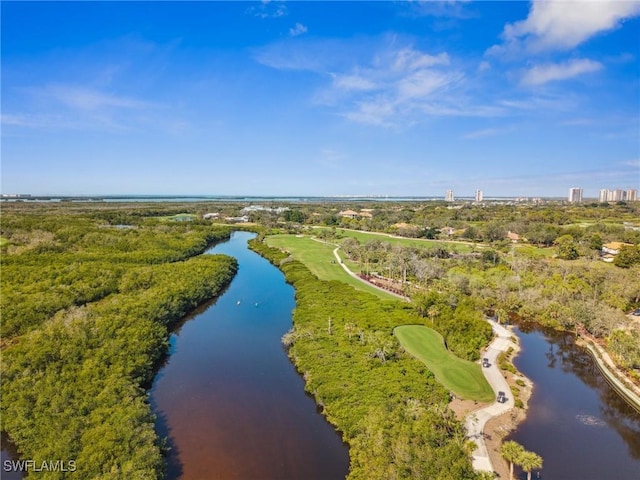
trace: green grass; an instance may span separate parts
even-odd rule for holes
[[[5,245],[9,243],[8,239],[1,237],[0,238],[0,247]]]
[[[174,214],[176,215],[157,217],[162,221],[191,221],[197,218],[197,214],[182,213],[180,214]]]
[[[342,229],[338,228],[335,232],[344,238],[349,237],[357,239],[361,243],[370,242],[376,240],[389,243],[393,245],[399,245],[423,248],[434,248],[441,247],[450,250],[454,250],[460,253],[468,253],[473,250],[472,245],[462,242],[407,238],[391,237],[386,234],[362,232]],[[479,249],[484,248],[482,245],[478,244]],[[338,244],[342,241],[338,239]],[[321,227],[316,230],[323,229]]]
[[[494,394],[490,386],[484,377],[480,365],[459,358],[446,349],[442,336],[434,330],[424,326],[414,325],[406,325],[395,327],[394,333],[404,348],[411,354],[426,364],[440,382],[460,398],[485,402],[493,401]]]
[[[266,244],[272,247],[288,251],[297,260],[301,262],[319,279],[328,281],[335,280],[348,284],[359,290],[371,293],[382,299],[397,299],[397,297],[375,288],[359,280],[348,275],[336,260],[333,254],[335,246],[319,242],[308,237],[300,237],[293,235],[274,235],[266,237]]]
[[[519,254],[535,259],[550,258],[557,253],[557,249],[554,247],[547,247],[545,248],[527,244],[514,244],[515,249]]]
[[[348,230],[338,228],[335,232],[343,237],[336,242],[341,243],[345,238],[349,237],[357,239],[361,244],[375,240],[379,240],[388,243],[421,248],[432,248],[441,247],[450,250],[454,250],[460,253],[469,253],[473,251],[473,245],[468,242],[454,240],[450,241],[388,237],[386,234],[380,234]],[[513,245],[516,250],[524,255],[534,258],[551,258],[556,252],[556,248],[543,248],[528,244],[519,243]],[[481,252],[483,249],[492,248],[491,244],[475,243],[475,250]],[[317,230],[324,228],[320,227]]]

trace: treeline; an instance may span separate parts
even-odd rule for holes
[[[232,279],[237,267],[235,259],[220,255],[191,256],[202,251],[213,242],[228,238],[229,230],[202,225],[166,224],[163,229],[141,223],[134,229],[105,229],[103,220],[87,214],[68,215],[62,208],[55,217],[38,220],[17,214],[3,215],[2,237],[8,239],[12,248],[3,247],[2,261],[2,430],[8,433],[23,458],[33,459],[36,463],[53,459],[74,460],[77,468],[73,473],[54,472],[30,473],[36,478],[137,479],[160,479],[164,473],[163,442],[154,431],[154,421],[145,390],[153,379],[154,367],[167,349],[169,326],[205,300],[218,294]],[[56,246],[57,252],[40,248],[43,244]]]
[[[624,314],[640,306],[640,265],[618,268],[594,258],[582,258],[574,260],[532,257],[527,251],[516,248],[504,253],[497,249],[485,249],[464,254],[454,253],[455,245],[450,243],[452,252],[442,246],[418,248],[391,244],[377,240],[362,243],[352,238],[342,239],[343,250],[363,271],[376,270],[395,280],[412,298],[421,315],[432,319],[433,328],[440,329],[450,348],[459,356],[468,358],[482,341],[473,343],[474,335],[462,335],[462,347],[448,331],[464,324],[460,320],[450,321],[455,315],[454,305],[459,299],[490,315],[497,315],[502,322],[518,318],[575,332],[583,329],[604,342],[617,361],[633,377],[640,380],[640,324],[631,320]],[[469,324],[464,329],[476,328]],[[468,313],[464,318],[473,318]]]
[[[350,447],[350,479],[467,479],[482,478],[472,468],[463,426],[448,407],[449,395],[425,366],[405,353],[392,333],[394,326],[430,322],[416,315],[411,305],[397,301],[383,301],[372,295],[354,290],[339,282],[320,281],[302,264],[276,249],[271,248],[254,239],[249,246],[283,270],[287,279],[296,288],[296,308],[293,316],[294,328],[282,338],[292,360],[304,377],[306,389],[312,394],[328,419],[339,430]]]
[[[484,320],[481,305],[472,298],[465,296],[458,296],[433,290],[414,296],[412,300],[415,309],[422,316],[430,319],[429,326],[442,334],[447,348],[459,357],[466,360],[475,361],[480,358],[480,353],[489,343],[493,336],[491,325]]]
[[[639,226],[640,202],[566,204],[560,201],[548,201],[538,204],[524,202],[507,204],[489,202],[481,204],[469,202],[458,202],[454,204],[442,202],[416,202],[364,202],[291,205],[290,210],[282,214],[263,212],[251,214],[251,218],[265,225],[313,225],[392,233],[410,237],[443,238],[462,238],[486,243],[504,240],[508,231],[518,234],[537,245],[551,245],[562,235],[569,234],[578,242],[586,246],[593,241],[623,241],[635,244],[640,243],[640,231],[628,227]],[[339,215],[343,210],[353,210],[356,214],[355,218]],[[445,226],[454,229],[450,234],[445,230]]]

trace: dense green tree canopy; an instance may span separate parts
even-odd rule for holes
[[[1,258],[2,320],[2,430],[7,432],[24,457],[39,462],[55,459],[76,462],[74,478],[127,479],[158,479],[163,473],[162,442],[154,432],[154,421],[144,389],[152,379],[156,362],[166,352],[169,326],[202,302],[218,293],[232,278],[236,269],[236,260],[224,256],[198,255],[214,242],[228,237],[230,230],[197,223],[166,222],[91,210],[81,212],[62,206],[43,213],[35,209],[22,210],[18,208],[3,212],[2,237],[7,239]],[[37,478],[50,479],[65,478],[64,472],[41,472]],[[115,227],[110,221],[127,222]]]

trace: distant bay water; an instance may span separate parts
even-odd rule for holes
[[[0,200],[7,202],[105,202],[114,203],[119,202],[123,203],[166,202],[182,203],[189,202],[268,202],[315,203],[334,202],[338,203],[361,202],[411,202],[444,201],[444,196],[351,196],[347,195],[343,196],[258,196],[192,195],[173,196],[163,195],[132,195],[126,196],[106,195],[102,196],[82,195],[76,196],[54,195],[21,195],[19,196],[2,196]],[[485,197],[483,202],[511,202],[522,200],[523,197]],[[456,201],[474,201],[473,197],[461,197],[456,197]],[[553,197],[546,197],[542,200],[559,200],[565,198]]]

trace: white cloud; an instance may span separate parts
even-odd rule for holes
[[[393,127],[397,125],[398,104],[389,99],[380,96],[363,102],[358,102],[355,107],[344,113],[343,116],[348,119],[357,123],[386,127]]]
[[[353,122],[386,127],[403,127],[431,117],[448,116],[480,117],[501,115],[505,109],[500,106],[480,105],[476,96],[466,93],[472,87],[465,74],[452,60],[447,52],[429,52],[416,48],[411,42],[396,35],[387,35],[378,39],[367,38],[352,40],[289,40],[273,44],[256,51],[254,57],[258,62],[276,69],[306,71],[312,72],[331,80],[311,94],[314,104],[334,109],[337,114]]]
[[[50,85],[39,91],[40,95],[49,97],[51,99],[60,103],[69,108],[83,110],[96,110],[104,108],[114,108],[137,109],[146,108],[152,106],[149,103],[132,98],[112,94],[80,86],[70,85]]]
[[[289,31],[290,36],[298,36],[303,34],[307,32],[308,28],[304,25],[298,22],[293,26],[295,27],[290,28]]]
[[[477,68],[477,72],[481,73],[489,71],[492,67],[490,62],[486,61],[481,61],[478,66]]]
[[[309,71],[319,73],[325,73],[330,70],[338,63],[342,62],[345,51],[345,47],[343,43],[333,40],[311,40],[304,38],[293,40],[289,38],[254,50],[253,55],[254,60],[266,66],[280,70],[290,70]]]
[[[414,1],[402,2],[402,4],[407,10],[406,15],[417,16],[428,16],[452,18],[463,19],[475,17],[475,14],[466,6],[472,4],[471,0],[444,0],[440,1],[426,0]]]
[[[581,127],[595,124],[594,120],[587,118],[574,118],[572,119],[566,120],[560,123],[561,126],[570,126],[570,127],[574,126]]]
[[[112,132],[129,131],[137,125],[147,126],[158,123],[155,116],[149,113],[163,107],[162,105],[89,87],[67,84],[50,84],[38,87],[16,88],[16,91],[25,95],[26,110],[7,112],[2,116],[2,125],[20,128],[31,128],[55,130],[65,129],[80,130],[98,130]]]
[[[504,129],[489,128],[470,132],[462,136],[463,139],[476,139],[481,138],[498,135],[505,133],[508,130]]]
[[[618,163],[621,165],[640,169],[640,159],[634,159],[632,160],[628,160],[620,162]]]
[[[525,72],[520,83],[524,85],[541,85],[553,81],[564,80],[578,76],[587,73],[591,73],[600,70],[603,64],[587,59],[574,59],[563,63],[538,65],[534,66]]]
[[[336,89],[348,91],[349,90],[361,90],[359,91],[373,90],[377,88],[376,82],[357,73],[352,74],[331,74],[334,80],[333,85]]]
[[[449,72],[443,72],[427,70],[420,70],[400,79],[397,83],[397,88],[398,98],[404,101],[423,98],[427,97],[439,89],[443,88],[455,82],[457,75],[453,75]]]
[[[342,116],[354,122],[387,127],[412,124],[418,116],[437,115],[436,110],[442,111],[442,105],[447,102],[444,92],[455,85],[463,76],[460,72],[450,66],[450,59],[446,51],[434,55],[419,50],[410,45],[396,47],[397,38],[391,38],[388,44],[376,50],[369,61],[353,66],[342,75],[334,75],[335,80],[331,86],[331,90],[326,96],[340,99],[335,103],[343,108]],[[437,105],[435,109],[432,104]]]
[[[260,18],[276,18],[284,16],[288,14],[287,6],[283,2],[278,0],[274,1],[266,0],[262,0],[260,5],[254,6],[249,7],[246,11],[247,14],[253,15]]]
[[[437,55],[430,55],[416,50],[411,47],[406,47],[390,53],[393,56],[392,69],[400,72],[409,71],[413,71],[422,68],[426,68],[438,65],[448,65],[450,61],[447,53],[441,53]]]
[[[524,46],[527,50],[535,52],[546,50],[568,50],[577,46],[595,35],[618,27],[625,19],[640,15],[640,2],[635,1],[569,0],[558,1],[554,0],[546,1],[533,1],[528,16],[525,20],[506,25],[503,34],[506,45],[493,47],[492,52],[498,53]]]

